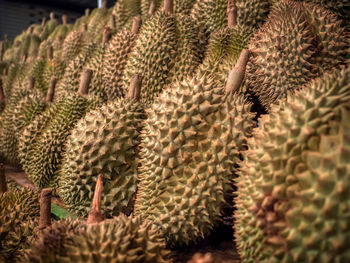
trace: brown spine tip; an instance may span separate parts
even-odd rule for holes
[[[43,17],[41,22],[41,26],[44,27],[46,23],[46,19],[47,18]]]
[[[87,24],[86,23],[82,23],[81,30],[83,32],[87,32]]]
[[[173,14],[174,4],[173,0],[164,0],[164,11],[167,13]]]
[[[138,15],[138,16],[133,17],[132,31],[132,33],[137,34],[138,34],[139,30],[141,26],[141,16]]]
[[[51,225],[51,203],[52,191],[50,188],[46,188],[41,191],[40,200],[40,214],[39,225],[38,229],[41,230]]]
[[[239,90],[243,81],[247,64],[249,59],[250,53],[248,49],[244,49],[241,53],[234,68],[229,74],[229,75],[226,86],[226,93],[233,93]]]
[[[156,6],[155,0],[152,0],[150,4],[149,10],[148,14],[150,15],[148,16],[153,16],[155,12]]]
[[[136,74],[135,74],[131,80],[131,82],[129,88],[128,97],[131,99],[135,99],[133,100],[139,101],[140,99],[141,90],[142,86],[142,78],[140,75]]]
[[[108,42],[110,40],[111,34],[111,28],[108,26],[107,25],[104,29],[103,36],[102,44],[103,42],[103,44]]]
[[[93,71],[90,69],[85,69],[85,70],[81,75],[80,82],[80,86],[78,92],[81,95],[87,95],[89,91],[89,87],[91,80]]]
[[[50,16],[49,14],[50,20],[54,20],[55,19],[55,15],[54,12],[50,12]]]
[[[102,8],[107,9],[108,5],[108,0],[103,0],[102,7]]]
[[[68,18],[66,14],[63,14],[62,17],[62,23],[63,25],[67,25],[68,24],[67,20],[68,22]]]
[[[90,14],[90,10],[91,9],[87,8],[85,10],[85,16],[87,16],[87,18]]]
[[[52,76],[50,80],[50,83],[49,87],[45,101],[45,102],[49,103],[53,102],[54,95],[55,91],[56,84],[57,82],[57,78],[54,76]]]
[[[235,0],[228,0],[227,12],[228,20],[228,27],[231,28],[237,25],[237,9],[236,5]]]
[[[29,90],[34,90],[35,80],[35,78],[31,76],[31,77],[28,78],[29,84],[29,88],[28,86]]]
[[[102,212],[101,211],[101,200],[103,189],[103,175],[101,174],[99,174],[97,180],[95,188],[94,196],[93,198],[92,207],[89,213],[86,224],[95,224],[100,222],[104,220],[104,216]]]
[[[0,163],[0,193],[4,193],[7,192],[7,186],[5,174],[4,164],[2,163]]]

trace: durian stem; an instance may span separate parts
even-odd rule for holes
[[[46,23],[46,18],[44,17],[42,18],[41,27],[44,27]]]
[[[133,17],[133,21],[132,28],[131,32],[134,34],[138,34],[139,30],[141,26],[141,18],[138,14],[138,16]]]
[[[8,68],[6,67],[5,67],[2,72],[2,75],[7,76],[8,72]]]
[[[34,90],[35,80],[35,78],[31,76],[28,80],[29,80],[29,85],[28,89],[29,91]]]
[[[112,30],[116,29],[116,26],[115,15],[111,14],[113,15],[110,16],[109,25]]]
[[[47,58],[50,60],[54,59],[53,58],[53,47],[50,45],[48,48],[47,54]]]
[[[142,84],[142,78],[140,75],[136,74],[135,74],[131,80],[131,82],[129,88],[128,97],[133,100],[138,101],[140,100],[140,96]]]
[[[227,12],[228,20],[228,27],[231,28],[237,25],[237,9],[236,5],[235,0],[228,0]]]
[[[150,4],[148,15],[151,16],[153,16],[156,8],[156,5],[155,0],[152,0]]]
[[[108,5],[108,0],[103,0],[102,7],[103,9],[107,9]]]
[[[57,82],[57,78],[54,76],[52,76],[50,80],[50,83],[49,87],[45,101],[45,102],[49,103],[53,102],[54,95],[55,91],[56,84]]]
[[[6,34],[4,34],[4,41],[7,41],[8,39],[8,35]]]
[[[89,87],[93,71],[90,69],[86,69],[81,75],[80,82],[80,86],[78,92],[81,95],[87,95],[89,91]]]
[[[54,12],[50,12],[50,16],[49,14],[50,18],[50,20],[54,20],[55,19],[55,15]]]
[[[3,88],[3,82],[1,78],[0,79],[0,102],[5,103],[5,98]]]
[[[103,37],[102,43],[104,44],[108,42],[110,38],[111,34],[111,28],[107,26],[104,28]]]
[[[63,25],[67,25],[67,22],[68,18],[66,14],[63,14],[62,17],[62,23]]]
[[[22,57],[22,62],[25,63],[26,61],[27,57],[28,56],[24,55]]]
[[[4,44],[2,41],[0,44],[0,61],[3,61],[4,49]]]
[[[243,49],[240,55],[234,68],[233,69],[229,74],[226,86],[226,93],[233,93],[237,92],[240,88],[244,78],[245,74],[246,66],[248,62],[250,53],[248,49]]]
[[[39,225],[38,229],[41,230],[42,230],[51,225],[51,203],[52,191],[50,188],[46,188],[41,191],[40,202],[40,214]]]
[[[0,163],[0,193],[4,193],[7,192],[7,186],[5,174],[4,164],[2,163]]]
[[[87,24],[85,23],[83,23],[81,29],[82,32],[86,32],[87,30]]]
[[[173,14],[171,13],[173,13],[174,5],[173,0],[164,0],[164,11],[167,13]]]
[[[29,34],[32,34],[34,29],[34,27],[32,25],[29,29]]]
[[[96,183],[95,190],[92,205],[92,207],[89,213],[86,224],[95,224],[100,222],[104,220],[104,216],[102,212],[101,211],[101,200],[103,189],[103,175],[99,173],[98,178]]]
[[[91,9],[87,8],[85,10],[85,16],[87,16],[87,18],[90,14],[90,10]]]

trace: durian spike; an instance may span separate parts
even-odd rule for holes
[[[228,20],[228,27],[231,28],[237,25],[237,9],[236,5],[235,0],[228,0],[227,12]]]
[[[50,20],[54,20],[55,19],[55,15],[54,12],[50,12],[50,16],[49,14],[50,18]]]
[[[83,23],[81,27],[81,31],[84,32],[88,31],[87,30],[87,24],[85,23]]]
[[[131,100],[132,99],[136,101],[139,101],[140,99],[141,90],[142,86],[142,78],[140,75],[136,74],[135,74],[131,80],[131,82],[129,88],[128,96]]]
[[[90,10],[91,9],[87,8],[85,10],[85,16],[87,16],[87,18],[90,14]]]
[[[28,78],[29,83],[28,90],[34,90],[35,78],[31,76],[31,77]]]
[[[67,15],[65,14],[63,14],[62,17],[62,23],[63,25],[67,25],[68,19]]]
[[[108,0],[103,0],[102,7],[103,9],[107,9],[108,5]]]
[[[81,95],[87,95],[89,91],[89,87],[93,71],[90,69],[85,69],[85,70],[81,75],[80,82],[80,86],[78,92]]]
[[[94,196],[93,198],[92,207],[88,215],[87,222],[85,223],[90,224],[95,224],[100,222],[104,220],[104,216],[102,212],[101,211],[101,198],[103,190],[103,175],[101,174],[99,174],[97,180],[95,188]]]
[[[0,193],[4,193],[7,192],[7,187],[5,173],[4,164],[2,163],[0,163]]]
[[[139,30],[141,26],[141,17],[142,16],[138,15],[134,17],[133,18],[132,30],[132,33],[137,34],[138,34]]]
[[[237,92],[240,88],[244,78],[247,63],[248,63],[250,52],[248,49],[243,49],[239,57],[235,66],[231,71],[229,74],[228,79],[226,85],[226,93],[233,93]]]
[[[150,4],[148,15],[151,16],[153,16],[156,8],[156,5],[155,0],[152,0]]]
[[[173,0],[164,0],[164,11],[167,13],[173,14],[174,4]]]
[[[110,40],[111,34],[111,28],[108,26],[107,26],[104,28],[103,37],[102,43],[106,43]]]
[[[3,82],[1,78],[0,79],[0,102],[5,103],[5,98],[3,88]]]
[[[110,16],[109,25],[112,30],[116,29],[116,26],[115,15],[111,14],[113,15]]]
[[[47,92],[47,96],[46,97],[45,102],[49,103],[53,102],[54,95],[55,91],[56,84],[57,82],[57,78],[54,76],[52,76],[50,80],[50,83],[49,88]]]
[[[46,23],[46,19],[44,16],[42,19],[41,26],[44,27]]]
[[[53,47],[51,45],[48,47],[47,58],[50,60],[54,59],[53,58]]]
[[[41,191],[40,200],[40,216],[38,229],[41,230],[42,230],[51,225],[51,203],[52,191],[50,188],[46,188]]]

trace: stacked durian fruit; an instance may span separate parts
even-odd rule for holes
[[[52,12],[47,22],[31,26],[11,43],[6,37],[0,44],[0,159],[7,164],[21,166],[35,186],[35,190],[1,187],[0,201],[0,260],[35,262],[165,262],[170,260],[168,250],[191,246],[208,237],[233,212],[234,243],[243,262],[350,262],[350,138],[346,131],[350,128],[350,112],[349,25],[350,1],[252,0],[120,0],[109,10],[106,3],[69,25],[64,14],[61,25]],[[51,194],[63,201],[66,209],[81,220],[62,219],[50,225],[44,203]],[[39,218],[39,190],[43,199]],[[0,187],[7,181],[0,178]],[[106,220],[102,222],[101,209]]]

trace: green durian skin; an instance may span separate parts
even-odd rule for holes
[[[243,262],[347,262],[350,258],[350,250],[347,244],[350,239],[349,215],[345,208],[350,206],[349,200],[349,151],[350,139],[348,135],[350,112],[350,70],[347,68],[324,75],[293,95],[273,106],[269,115],[264,115],[259,121],[259,126],[248,141],[248,150],[244,153],[237,183],[235,222],[235,238],[239,252]]]

